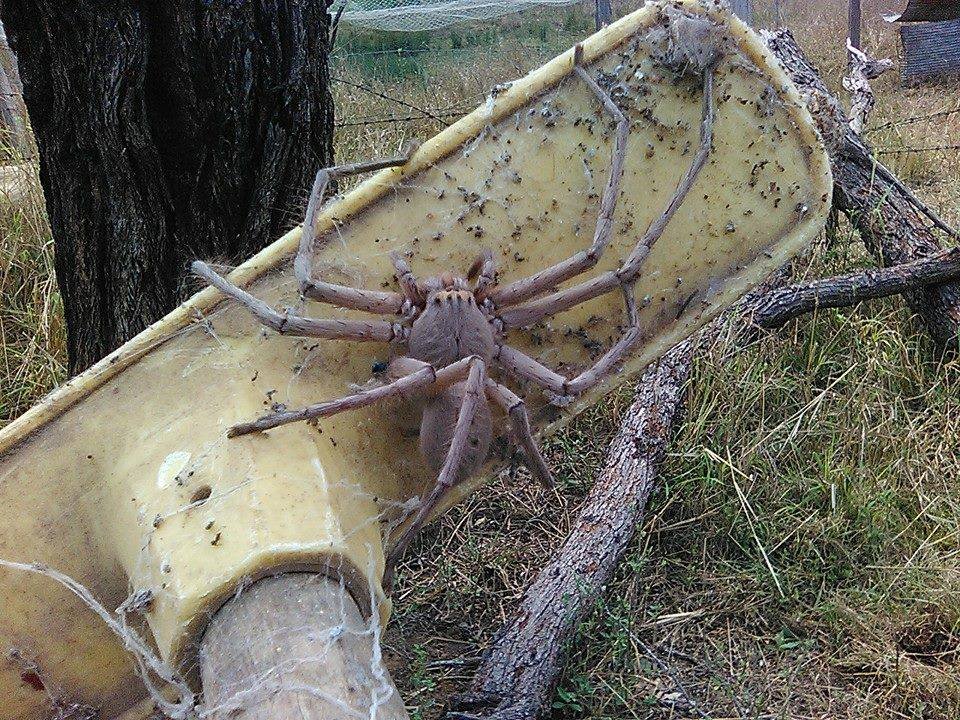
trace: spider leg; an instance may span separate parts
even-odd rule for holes
[[[557,405],[569,404],[574,398],[598,384],[614,370],[624,357],[643,337],[632,283],[621,286],[627,311],[629,325],[627,330],[615,344],[593,365],[574,378],[569,379],[547,367],[531,357],[508,345],[501,345],[496,359],[505,370],[518,379],[530,381],[542,387],[550,400]]]
[[[409,358],[411,362],[411,372],[387,384],[359,392],[334,400],[318,403],[296,410],[271,414],[250,422],[232,426],[228,432],[228,438],[256,432],[261,432],[287,424],[295,422],[331,416],[346,411],[362,408],[399,395],[404,395],[433,386],[441,388],[462,380],[470,372],[474,358],[469,357],[451,364],[439,370],[435,370],[431,365]]]
[[[555,484],[550,470],[540,451],[532,434],[529,422],[529,418],[524,401],[510,390],[488,378],[485,383],[487,396],[501,407],[507,414],[518,440],[524,451],[527,466],[531,473],[538,482],[546,488],[553,488]]]
[[[484,248],[478,260],[479,266],[479,272],[474,290],[475,296],[478,302],[482,302],[490,296],[490,288],[494,288],[496,281],[496,265],[492,251],[488,248]],[[468,272],[468,279],[471,277]]]
[[[240,303],[263,324],[282,334],[344,340],[390,342],[397,338],[398,332],[393,324],[381,321],[366,321],[339,319],[315,319],[279,313],[266,303],[228,281],[212,270],[206,263],[195,261],[191,266],[194,273],[227,295]]]
[[[390,252],[390,258],[394,265],[396,272],[396,276],[406,301],[413,305],[421,306],[425,300],[425,295],[409,265],[403,257],[397,252]]]
[[[411,144],[403,150],[399,156],[343,165],[319,170],[316,175],[308,203],[298,251],[294,264],[295,275],[299,281],[301,293],[306,297],[337,306],[379,314],[396,314],[401,311],[405,298],[398,293],[363,290],[317,280],[312,277],[312,255],[317,236],[317,222],[326,192],[330,183],[344,177],[402,165],[408,161],[417,145]]]
[[[495,358],[498,364],[511,375],[518,379],[531,382],[552,393],[559,395],[566,394],[567,378],[520,351],[508,345],[504,344],[499,347]]]
[[[653,221],[626,260],[618,270],[601,274],[587,281],[526,304],[509,309],[499,316],[505,330],[533,324],[549,316],[568,309],[609,292],[620,286],[630,285],[636,281],[645,260],[690,192],[695,182],[709,159],[713,138],[713,125],[715,113],[714,84],[714,65],[703,71],[704,98],[699,147],[691,165],[681,180],[663,212]]]
[[[484,396],[485,364],[480,358],[469,358],[469,371],[463,402],[459,412],[457,422],[448,452],[434,488],[420,506],[416,515],[391,550],[386,561],[384,576],[384,586],[388,588],[392,585],[393,575],[396,564],[427,520],[430,514],[440,501],[458,481],[457,474],[460,468],[469,437],[469,432],[478,406]]]
[[[610,173],[602,196],[600,209],[592,245],[588,250],[579,252],[569,258],[538,273],[495,289],[488,294],[497,307],[514,305],[542,294],[564,282],[591,269],[597,264],[612,238],[614,226],[613,219],[623,175],[630,124],[629,120],[611,98],[581,66],[577,65],[574,70],[588,86],[604,107],[617,121],[616,135],[611,157]]]

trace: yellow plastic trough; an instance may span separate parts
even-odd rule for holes
[[[389,609],[378,584],[383,564],[382,523],[433,482],[416,448],[416,408],[396,403],[242,438],[226,439],[226,428],[280,403],[293,407],[341,395],[370,379],[371,365],[389,354],[386,346],[282,337],[257,325],[246,312],[207,288],[86,372],[70,381],[0,433],[0,559],[48,565],[78,580],[111,610],[131,594],[146,591],[153,597],[145,616],[163,659],[189,673],[204,623],[241,582],[289,568],[322,569],[343,578],[361,605],[369,608],[370,594],[385,619]],[[315,267],[323,279],[370,288],[396,287],[388,251],[401,251],[421,278],[447,269],[465,272],[482,247],[492,247],[504,282],[517,279],[590,246],[610,158],[612,125],[595,98],[572,72],[572,50],[513,83],[497,88],[484,105],[422,145],[405,168],[381,172],[324,210]],[[712,18],[729,48],[717,72],[717,115],[713,155],[693,191],[653,251],[636,290],[647,334],[644,344],[619,374],[563,412],[545,406],[541,392],[506,381],[526,396],[539,432],[549,432],[714,316],[804,246],[822,228],[830,193],[829,163],[798,93],[760,40],[745,25],[721,12],[688,0],[672,5]],[[146,695],[122,646],[91,611],[47,577],[0,569],[0,720],[48,718],[53,703],[77,703],[113,717],[138,706]],[[632,126],[613,243],[593,274],[616,267],[671,196],[697,145],[701,95],[694,78],[679,80],[654,59],[667,42],[661,3],[652,3],[584,41],[584,62],[595,77],[601,69],[623,85]],[[623,321],[622,300],[615,292],[510,336],[513,343],[555,369],[581,368],[615,340]],[[295,229],[235,270],[230,279],[270,302],[316,316],[345,313],[299,299],[289,263],[300,239]],[[503,463],[500,455],[490,460],[487,476]]]

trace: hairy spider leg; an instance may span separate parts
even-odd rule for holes
[[[426,299],[425,294],[412,270],[407,262],[398,252],[395,251],[390,253],[390,258],[394,266],[396,273],[396,277],[407,303],[417,307],[422,307]]]
[[[266,303],[231,283],[211,269],[205,262],[195,261],[191,266],[194,273],[230,297],[242,304],[257,320],[281,334],[299,336],[360,341],[391,342],[397,337],[396,327],[388,322],[339,319],[318,319],[277,312]]]
[[[400,293],[365,290],[322,281],[312,277],[312,257],[317,236],[317,222],[326,192],[330,183],[344,177],[403,165],[407,163],[418,145],[411,143],[398,156],[342,165],[319,170],[316,175],[308,203],[298,251],[294,261],[294,272],[300,284],[300,290],[304,297],[340,307],[378,314],[400,314],[406,298]]]
[[[414,518],[391,549],[386,561],[384,576],[384,587],[389,588],[392,584],[396,564],[427,520],[430,514],[447,493],[454,487],[457,481],[457,476],[468,441],[470,428],[478,406],[484,397],[484,385],[486,374],[485,364],[482,359],[475,357],[467,358],[469,362],[469,374],[467,378],[463,404],[461,406],[451,443],[436,483],[428,496],[421,504]]]
[[[614,146],[611,155],[610,171],[602,197],[593,242],[588,250],[578,252],[571,257],[538,273],[494,289],[488,295],[497,307],[511,306],[546,293],[560,284],[596,266],[608,246],[613,235],[614,226],[613,217],[617,203],[624,171],[627,143],[630,130],[629,120],[611,98],[581,66],[577,65],[574,70],[600,101],[603,107],[617,122]]]
[[[257,432],[261,432],[291,423],[336,415],[341,412],[362,408],[390,398],[403,395],[430,387],[441,389],[463,380],[469,372],[473,356],[456,361],[438,370],[428,363],[405,357],[401,359],[410,363],[410,372],[387,384],[361,391],[336,399],[313,404],[300,409],[269,414],[251,422],[234,425],[228,432],[228,437],[234,437]]]
[[[695,157],[664,210],[652,223],[618,270],[605,273],[579,284],[529,303],[510,308],[498,316],[505,330],[529,325],[619,288],[623,291],[629,322],[628,329],[618,342],[591,367],[573,379],[567,379],[513,348],[504,345],[500,349],[496,360],[509,372],[517,377],[534,382],[552,393],[561,404],[595,386],[608,375],[642,337],[633,291],[633,287],[651,250],[688,195],[710,157],[715,113],[714,74],[715,65],[711,65],[702,73],[704,92],[700,143]]]
[[[506,387],[488,378],[485,384],[485,390],[488,398],[501,407],[509,418],[517,440],[523,449],[527,466],[533,477],[545,488],[553,488],[555,484],[552,474],[532,434],[527,410],[524,401],[518,396]]]

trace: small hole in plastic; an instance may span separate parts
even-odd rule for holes
[[[209,499],[212,493],[212,488],[208,485],[203,485],[196,490],[191,497],[190,504],[199,504]]]

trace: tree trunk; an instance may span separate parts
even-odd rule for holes
[[[263,247],[297,222],[312,174],[332,161],[332,101],[326,64],[329,0],[163,0],[96,0],[66,3],[50,0],[0,0],[0,15],[19,60],[26,101],[40,153],[41,175],[56,252],[56,272],[66,312],[70,371],[82,370],[176,306],[191,290],[186,264],[197,256],[235,263]]]

